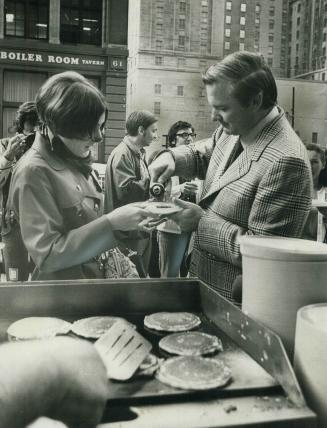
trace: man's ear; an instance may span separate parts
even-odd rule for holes
[[[263,98],[263,92],[261,91],[253,97],[251,101],[252,106],[258,110],[262,108]]]
[[[145,131],[143,126],[139,126],[138,129],[138,135],[144,135],[144,133]]]

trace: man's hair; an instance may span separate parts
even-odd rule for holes
[[[83,138],[92,136],[98,124],[99,119],[102,114],[107,112],[107,107],[105,99],[102,93],[90,82],[83,76],[76,72],[68,71],[51,76],[42,86],[39,90],[36,96],[36,106],[41,121],[48,126],[54,134],[63,136],[67,138]]]
[[[307,151],[314,151],[319,154],[322,164],[325,165],[326,161],[326,156],[325,149],[320,146],[320,145],[312,143],[305,144]]]
[[[222,61],[210,66],[206,72],[202,75],[202,79],[205,85],[212,85],[218,81],[223,80],[231,83],[233,87],[233,96],[244,106],[248,106],[251,100],[262,91],[263,97],[262,104],[262,108],[266,108],[273,107],[277,101],[277,86],[273,75],[269,67],[261,54],[244,51],[233,53],[225,57]]]
[[[192,130],[192,132],[194,132],[194,128],[193,127],[190,123],[183,121],[177,121],[179,122],[175,122],[170,128],[167,135],[168,135],[168,141],[169,145],[174,145],[176,138],[176,134],[180,131],[178,130],[191,128]]]
[[[34,127],[38,125],[39,121],[36,107],[35,102],[29,101],[27,101],[20,105],[17,111],[15,116],[14,125],[15,131],[19,133],[23,132],[25,122],[29,122]]]
[[[132,136],[136,136],[138,133],[138,129],[141,125],[145,130],[154,123],[156,123],[158,120],[152,113],[148,111],[143,110],[141,111],[135,111],[130,114],[127,119],[126,124],[126,130],[128,135]]]

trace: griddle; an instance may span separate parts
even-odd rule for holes
[[[316,426],[316,417],[307,407],[291,365],[279,337],[249,317],[198,279],[143,279],[139,280],[103,280],[59,281],[7,284],[0,285],[0,341],[6,341],[6,328],[15,320],[29,316],[55,316],[71,322],[84,317],[103,315],[120,316],[137,325],[139,332],[151,341],[157,355],[162,356],[158,348],[158,343],[163,334],[143,329],[143,316],[160,311],[190,311],[200,316],[203,324],[197,330],[217,335],[223,341],[224,351],[212,358],[223,358],[232,371],[234,379],[224,388],[203,392],[181,390],[164,385],[154,378],[136,378],[126,382],[108,381],[108,403],[110,427],[132,428],[187,427],[258,426],[283,426],[312,428]],[[190,421],[186,415],[177,424],[168,423],[169,418],[159,419],[162,412],[181,412],[202,407],[207,410],[205,414],[194,415]],[[150,423],[147,418],[150,412],[156,420]],[[116,415],[118,410],[118,422],[114,422],[111,416]],[[216,409],[219,421],[212,417]],[[288,425],[280,425],[281,421],[286,421]],[[228,425],[228,420],[234,424]]]

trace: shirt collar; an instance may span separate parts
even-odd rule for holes
[[[123,140],[123,141],[129,148],[133,153],[141,157],[144,157],[145,153],[145,149],[143,148],[138,147],[137,145],[133,143],[128,135],[126,135]]]
[[[265,117],[258,122],[245,137],[240,138],[241,142],[243,146],[247,146],[250,142],[254,142],[259,134],[266,125],[272,121],[278,116],[279,112],[277,106],[275,106]]]

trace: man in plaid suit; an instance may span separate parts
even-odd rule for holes
[[[277,104],[277,89],[274,77],[261,55],[244,51],[231,54],[207,70],[203,77],[207,92],[208,101],[212,108],[212,118],[220,123],[212,138],[167,151],[159,155],[149,168],[153,181],[166,182],[171,175],[178,175],[188,179],[196,176],[205,180],[199,206],[182,201],[175,201],[184,209],[174,217],[184,231],[196,230],[195,245],[192,254],[190,268],[191,274],[199,277],[224,296],[232,301],[232,284],[242,270],[239,237],[246,235],[270,235],[300,237],[311,205],[311,173],[305,147],[289,124],[282,109]]]

